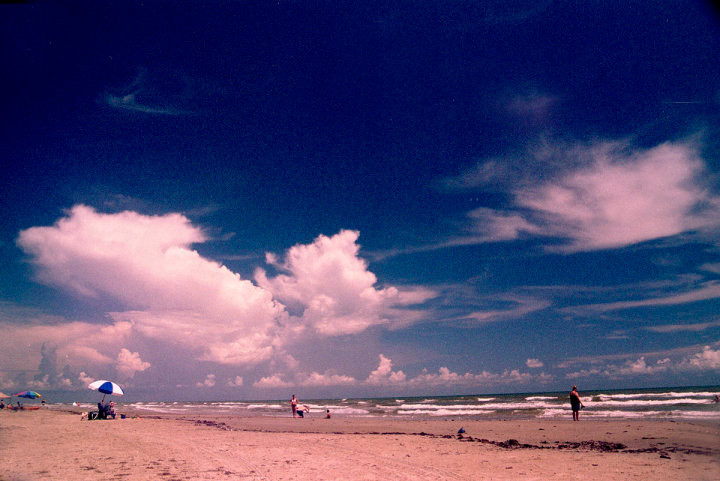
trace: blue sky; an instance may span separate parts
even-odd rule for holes
[[[720,374],[720,81],[718,11],[706,2],[470,2],[280,2],[42,2],[1,6],[3,191],[0,248],[0,389],[84,393],[92,379],[115,379],[136,399],[240,399],[285,397],[293,391],[303,397],[479,393],[605,388],[716,384]]]

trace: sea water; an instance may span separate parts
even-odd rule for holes
[[[532,393],[417,397],[400,397],[302,400],[301,404],[309,408],[311,417],[323,417],[328,408],[334,417],[356,417],[408,419],[540,419],[567,418],[570,412],[569,392]],[[580,391],[584,407],[580,416],[592,419],[670,419],[720,421],[720,403],[715,402],[715,396],[720,394],[720,385],[706,387]],[[289,400],[270,400],[264,401],[174,402],[140,402],[124,404],[135,412],[148,414],[262,416],[282,417],[290,415]]]

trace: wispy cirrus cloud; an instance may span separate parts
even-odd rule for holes
[[[148,114],[174,116],[190,114],[190,112],[169,106],[152,105],[152,99],[148,98],[142,90],[137,90],[132,92],[121,95],[115,95],[111,93],[105,93],[103,96],[104,103],[109,106],[118,109],[133,112]]]
[[[502,164],[493,160],[478,165],[460,176],[445,180],[446,187],[453,189],[505,189],[511,200],[507,208],[478,208],[468,214],[473,235],[466,242],[493,242],[514,240],[524,236],[560,239],[561,243],[548,246],[549,251],[574,252],[617,248],[692,231],[717,229],[720,225],[720,218],[716,214],[720,206],[720,197],[706,186],[706,167],[698,152],[700,147],[691,141],[665,143],[649,149],[634,148],[626,142],[601,142],[587,145],[555,146],[546,145],[530,155],[531,161],[540,166],[547,160],[544,176],[507,177],[514,171],[511,163]],[[549,179],[538,184],[537,177]]]
[[[187,85],[179,91],[175,85],[178,81],[170,82],[158,75],[152,76],[147,69],[140,69],[139,73],[129,85],[116,89],[109,89],[102,94],[100,99],[103,104],[115,109],[151,115],[174,116],[190,115],[194,113],[184,107],[192,95],[192,90]],[[187,84],[189,79],[178,83]]]
[[[561,100],[556,96],[538,92],[531,92],[526,94],[516,95],[505,104],[506,111],[516,115],[522,119],[534,121],[543,121],[547,119],[552,111],[554,106]]]
[[[575,306],[565,309],[569,311],[588,311],[603,312],[615,310],[657,306],[664,306],[677,305],[720,298],[720,283],[716,281],[703,282],[699,287],[682,292],[664,296],[652,297],[636,300],[591,304],[580,306]]]
[[[550,307],[553,303],[549,300],[511,294],[500,296],[499,301],[503,304],[503,308],[482,310],[476,310],[468,314],[465,318],[483,323],[511,319],[519,319],[531,313]]]
[[[663,333],[670,333],[687,331],[692,332],[697,332],[716,327],[720,327],[720,321],[713,321],[713,322],[682,324],[671,324],[655,326],[649,326],[644,329],[654,332]]]

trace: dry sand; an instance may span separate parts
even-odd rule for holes
[[[82,421],[79,414],[48,410],[24,412],[0,412],[0,480],[234,480],[550,480],[714,480],[720,479],[720,426],[699,422],[607,421],[533,420],[511,421],[421,421],[343,418],[326,419],[309,417],[305,419],[253,417],[140,417],[103,421]],[[461,426],[467,432],[460,438],[456,433]]]

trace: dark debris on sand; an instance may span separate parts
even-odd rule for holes
[[[483,438],[477,438],[459,433],[455,436],[451,435],[441,435],[422,432],[407,433],[403,432],[355,432],[351,433],[337,432],[333,434],[376,435],[407,435],[446,439],[456,439],[462,442],[474,442],[492,445],[505,449],[541,449],[597,451],[611,453],[621,452],[626,453],[658,453],[662,459],[670,459],[669,453],[675,453],[707,455],[712,454],[711,450],[693,447],[664,446],[660,447],[655,446],[639,449],[630,449],[622,443],[594,440],[576,442],[572,441],[555,441],[553,446],[544,440],[540,445],[534,444],[521,443],[517,440],[512,438],[505,441],[495,441]],[[234,428],[225,423],[208,420],[195,420],[193,424],[206,426],[227,431],[244,431],[244,429]]]

